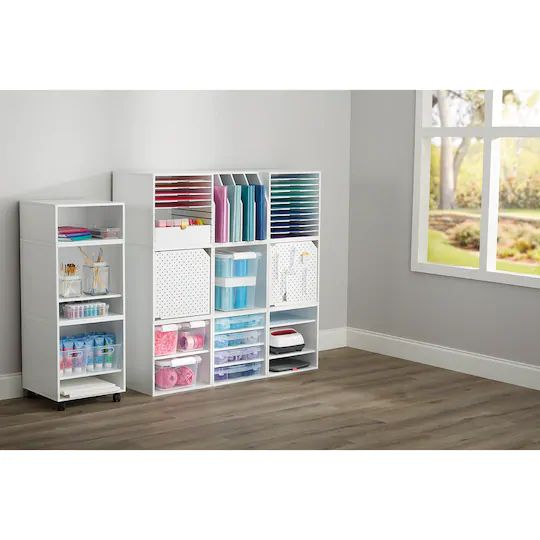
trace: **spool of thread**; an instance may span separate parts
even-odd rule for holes
[[[177,371],[173,368],[161,368],[156,371],[155,376],[155,383],[158,388],[163,389],[168,389],[173,387],[177,384],[178,378]]]
[[[204,345],[204,339],[202,335],[194,334],[182,334],[180,337],[180,346],[182,350],[193,350],[202,348]]]
[[[176,386],[188,386],[193,384],[194,380],[194,373],[192,369],[187,366],[181,366],[176,369],[176,373],[177,377]]]

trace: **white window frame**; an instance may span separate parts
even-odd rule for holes
[[[540,288],[540,276],[524,275],[496,270],[497,233],[499,204],[499,138],[516,137],[522,138],[533,137],[540,138],[540,127],[517,127],[499,126],[498,121],[502,103],[502,90],[485,90],[485,120],[483,126],[456,127],[432,127],[431,113],[432,109],[432,90],[416,91],[413,212],[412,221],[411,264],[412,271],[536,288]],[[429,213],[431,139],[435,137],[449,137],[475,137],[483,139],[483,167],[480,250],[479,268],[462,267],[427,262],[427,254]]]

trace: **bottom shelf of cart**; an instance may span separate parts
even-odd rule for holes
[[[63,402],[109,395],[125,392],[125,387],[97,376],[82,378],[75,378],[65,379],[60,382],[60,393],[58,402]]]

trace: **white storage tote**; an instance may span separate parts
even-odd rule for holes
[[[292,242],[280,243],[271,245],[271,305],[298,304],[317,302],[318,262],[318,250],[314,243],[310,242]]]
[[[210,255],[203,249],[163,251],[155,253],[156,286],[154,315],[156,319],[166,319],[178,317],[192,316],[208,314],[210,310]]]

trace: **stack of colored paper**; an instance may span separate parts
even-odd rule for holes
[[[58,229],[58,240],[63,242],[74,241],[79,241],[92,239],[91,231],[87,228],[82,227],[64,226],[60,226]]]

